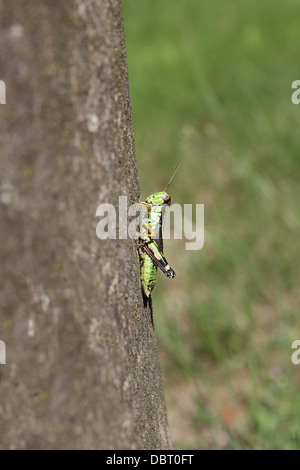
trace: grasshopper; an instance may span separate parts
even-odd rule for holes
[[[141,222],[141,227],[139,235],[139,250],[141,270],[141,280],[143,291],[147,299],[151,299],[151,294],[156,284],[157,267],[169,278],[174,278],[176,274],[167,261],[163,253],[163,227],[168,207],[171,205],[171,197],[166,191],[170,185],[181,163],[178,163],[167,185],[163,191],[152,194],[143,202],[135,202],[134,204],[142,205],[147,210]]]

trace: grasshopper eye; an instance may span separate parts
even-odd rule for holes
[[[162,199],[165,201],[163,202],[169,202],[171,198],[170,197],[167,193],[165,196],[164,195]]]

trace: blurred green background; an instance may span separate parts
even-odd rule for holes
[[[178,275],[170,281],[160,273],[153,297],[156,331],[158,335],[171,433],[176,449],[300,449],[300,367],[291,363],[291,342],[300,338],[299,313],[300,244],[299,240],[300,158],[300,107],[291,103],[291,82],[300,78],[299,55],[299,3],[294,0],[243,0],[222,1],[218,0],[123,0],[123,5],[136,152],[142,199],[152,193],[163,189],[178,161],[183,162],[169,190],[173,203],[205,203],[205,244],[201,251],[185,251],[185,240],[169,240],[165,245],[166,257]]]

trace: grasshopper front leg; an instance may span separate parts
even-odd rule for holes
[[[145,203],[147,202],[138,202],[131,200],[131,203],[134,205],[140,205],[147,208],[148,214],[151,210],[151,204]]]

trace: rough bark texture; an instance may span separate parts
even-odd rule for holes
[[[6,365],[0,365],[0,448],[35,449],[106,449],[169,448],[167,423],[156,341],[151,324],[150,311],[143,308],[136,243],[132,240],[99,240],[96,236],[96,208],[102,201],[118,205],[118,195],[126,195],[131,199],[138,199],[139,193],[131,120],[121,6],[120,0],[69,0],[58,2],[51,0],[12,0],[0,2],[0,79],[6,83],[6,105],[0,105],[0,133],[1,149],[0,178],[1,238],[0,255],[1,287],[0,310],[0,339],[6,342]]]

